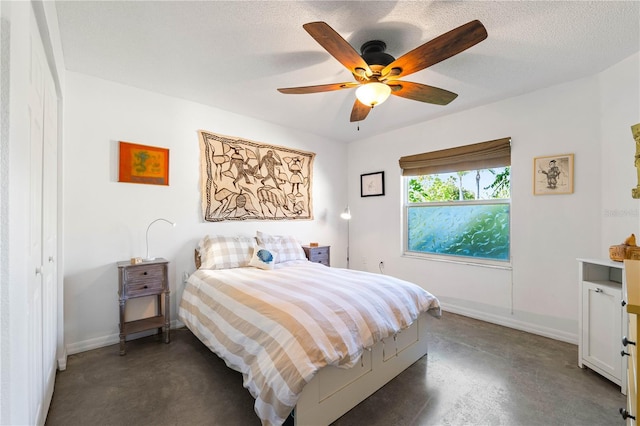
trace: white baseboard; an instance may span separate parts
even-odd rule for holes
[[[63,353],[59,354],[57,359],[58,369],[59,371],[63,371],[66,370],[68,353],[67,354],[67,349],[66,347],[63,349]]]
[[[111,334],[113,335],[104,336],[73,343],[68,344],[66,346],[68,355],[79,353],[119,343],[119,334]]]
[[[441,302],[442,310],[495,324],[504,326],[558,340],[573,344],[578,344],[578,338],[577,334],[569,333],[554,329],[520,321],[497,315],[491,314]],[[119,343],[119,333],[69,344],[66,347],[67,353],[58,359],[58,367],[60,371],[66,369],[66,361],[67,355],[71,355]],[[171,329],[184,328],[184,324],[178,320],[173,320],[170,325]]]
[[[71,355],[107,346],[114,345],[119,343],[119,333],[109,335],[73,343],[67,344],[66,349],[67,353],[65,355]],[[150,330],[145,332],[137,333],[133,338],[144,337],[155,334],[155,330]],[[184,326],[180,321],[175,320],[170,323],[170,329],[180,328]],[[58,360],[60,370],[64,370],[61,367],[61,359]],[[64,368],[66,368],[66,356],[64,358]]]
[[[576,345],[578,344],[578,335],[576,334],[521,321],[505,317],[458,306],[448,304],[440,302],[442,310],[499,325],[523,331]]]

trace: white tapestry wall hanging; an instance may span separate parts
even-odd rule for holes
[[[198,130],[201,155],[201,185],[203,216],[205,221],[215,222],[229,220],[313,220],[312,205],[312,177],[314,153],[227,136]]]

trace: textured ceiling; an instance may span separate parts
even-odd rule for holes
[[[354,1],[336,2],[314,1],[105,1],[56,1],[66,69],[196,102],[346,142],[597,73],[640,50],[640,1],[582,1]],[[461,53],[405,79],[442,88],[457,93],[459,97],[447,106],[430,105],[394,96],[371,112],[359,129],[349,118],[354,99],[354,89],[303,95],[283,95],[276,88],[353,81],[352,75],[312,39],[301,26],[306,22],[325,21],[339,33],[358,51],[365,41],[379,39],[387,43],[387,52],[396,58],[439,35],[474,19],[480,20],[487,29],[488,39]]]

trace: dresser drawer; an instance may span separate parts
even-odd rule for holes
[[[638,384],[637,381],[637,344],[635,345],[629,344],[623,349],[630,354],[628,358],[628,367],[627,376],[628,380],[627,393],[627,409],[630,414],[637,417]],[[629,320],[628,341],[637,342],[637,316],[638,315],[630,313],[629,316]],[[626,423],[631,426],[636,424],[635,420],[629,418]]]
[[[639,319],[640,313],[640,260],[624,260],[624,265],[626,280],[626,293],[625,297],[628,316],[628,324],[627,339],[635,344],[630,343],[623,347],[623,353],[628,352],[628,368],[627,375],[628,379],[627,388],[627,404],[626,408],[621,408],[620,413],[625,418],[627,426],[636,426],[639,414],[638,410],[640,406],[638,390],[638,374],[639,368],[638,361],[638,332],[640,329]]]

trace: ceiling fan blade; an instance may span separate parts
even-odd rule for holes
[[[276,89],[280,92],[286,94],[303,94],[325,92],[351,88],[359,85],[359,83],[353,82],[347,82],[345,83],[336,83],[330,84],[309,86],[288,88],[282,88]]]
[[[392,89],[391,94],[413,100],[423,102],[440,105],[446,105],[455,99],[458,95],[443,89],[418,83],[396,80],[388,84]]]
[[[450,31],[416,48],[397,59],[385,67],[382,71],[383,76],[390,74],[389,78],[403,77],[426,68],[451,57],[471,47],[487,38],[487,32],[481,21],[475,20]],[[396,70],[392,72],[396,68],[401,71]]]
[[[363,104],[356,99],[351,112],[350,122],[362,121],[366,118],[370,111],[371,111],[372,107]]]
[[[303,28],[330,54],[355,75],[361,75],[365,74],[369,77],[372,73],[368,65],[352,46],[325,22],[312,22],[303,25]]]

